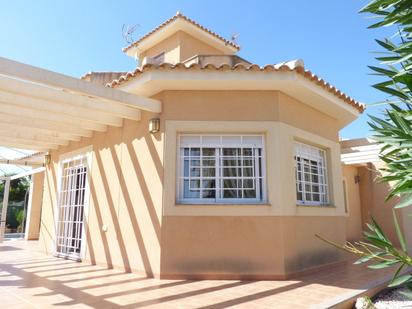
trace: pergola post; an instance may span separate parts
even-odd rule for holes
[[[38,173],[34,173],[31,178],[30,190],[27,208],[26,217],[26,222],[24,232],[24,236],[25,240],[36,240],[39,238],[39,234],[41,218],[41,212],[43,193],[43,189],[45,173],[43,171]]]
[[[6,178],[5,181],[2,210],[0,221],[0,243],[3,242],[4,237],[5,233],[6,223],[7,212],[9,196],[10,182],[10,178]]]

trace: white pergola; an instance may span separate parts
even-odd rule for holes
[[[13,164],[19,166],[29,166],[33,169],[11,176],[0,176],[0,181],[5,181],[5,188],[0,223],[0,242],[3,238],[5,227],[10,181],[15,179],[44,171],[43,163],[44,155],[49,151],[55,149],[72,141],[78,141],[83,137],[91,137],[94,131],[101,132],[106,131],[108,126],[122,127],[123,119],[140,120],[141,110],[161,113],[161,102],[153,99],[110,88],[104,86],[21,63],[0,57],[0,147],[9,147],[36,152],[37,156],[26,156],[15,158],[0,157],[0,164]]]
[[[3,196],[2,207],[0,215],[0,243],[3,241],[5,232],[6,224],[7,211],[8,207],[9,197],[10,185],[11,181],[38,173],[44,172],[45,168],[43,167],[39,167],[11,176],[0,176],[0,181],[4,181],[5,185],[4,186],[4,192]]]
[[[139,120],[141,110],[156,112],[161,112],[161,102],[156,100],[132,94],[61,74],[42,69],[0,57],[0,146],[10,147],[40,151],[47,151],[56,148],[61,145],[66,145],[71,141],[77,141],[82,137],[90,137],[94,131],[103,132],[110,126],[121,127],[124,119]]]
[[[4,189],[0,215],[0,242],[2,242],[4,237],[5,232],[7,211],[9,202],[9,194],[11,181],[24,177],[43,172],[44,170],[44,157],[45,153],[25,151],[17,149],[0,147],[0,182],[4,182]],[[11,167],[14,169],[6,169],[6,167]]]

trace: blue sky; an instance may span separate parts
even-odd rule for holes
[[[369,74],[368,65],[376,64],[372,51],[380,50],[373,39],[391,35],[394,29],[366,30],[367,26],[372,22],[367,16],[358,14],[358,10],[368,2],[351,0],[339,1],[323,0],[309,1],[305,0],[271,1],[193,1],[86,1],[28,1],[3,1],[0,13],[0,56],[9,58],[62,73],[78,77],[89,71],[132,70],[135,66],[134,60],[124,55],[120,49],[126,45],[122,36],[122,25],[139,25],[134,35],[136,39],[175,14],[177,10],[227,38],[235,33],[239,34],[238,42],[242,47],[239,55],[252,62],[264,65],[299,58],[303,59],[307,68],[359,101],[367,103],[372,103],[385,99],[384,95],[369,86],[378,80]],[[370,135],[366,114],[340,132],[343,138],[352,138]],[[379,107],[368,108],[367,113],[379,114]]]

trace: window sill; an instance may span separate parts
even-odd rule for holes
[[[314,204],[296,204],[297,207],[312,208],[331,208],[335,209],[336,207],[335,205],[329,204],[322,205]]]
[[[185,207],[190,206],[203,207],[208,206],[217,207],[228,206],[232,207],[235,206],[246,207],[250,206],[255,207],[271,207],[271,204],[267,203],[268,202],[256,203],[196,203],[190,202],[186,203],[182,202],[178,202],[174,205],[177,207]]]

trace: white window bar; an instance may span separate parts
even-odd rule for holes
[[[345,178],[342,181],[343,190],[344,198],[344,205],[345,213],[348,214],[349,212],[348,203],[348,199],[347,182]]]
[[[326,151],[317,147],[298,142],[295,142],[295,167],[296,185],[297,203],[305,205],[325,205],[329,204],[329,195],[327,174]]]
[[[178,179],[179,190],[178,195],[178,201],[185,203],[257,203],[262,202],[266,199],[265,184],[264,151],[263,147],[264,139],[263,135],[199,135],[181,134],[179,138],[179,147],[180,165]]]
[[[85,156],[62,162],[61,185],[59,199],[57,219],[56,250],[56,255],[63,256],[79,259],[81,251],[83,227],[84,221],[84,197],[86,188],[87,166],[87,160]]]

